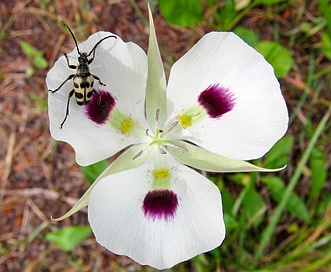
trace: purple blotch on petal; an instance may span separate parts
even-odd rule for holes
[[[213,84],[215,85],[211,85],[199,95],[198,100],[198,101],[202,107],[206,110],[207,114],[212,118],[218,118],[222,116],[224,114],[232,110],[234,106],[235,103],[233,95],[229,90],[228,88],[223,87],[218,84]]]
[[[86,113],[89,119],[98,124],[103,124],[108,120],[110,113],[114,107],[116,103],[114,98],[110,93],[105,91],[99,90],[100,97],[97,93],[93,93],[92,99],[91,100],[86,106]]]
[[[174,217],[176,211],[178,206],[178,202],[177,195],[173,191],[165,189],[160,190],[153,190],[148,192],[144,199],[143,204],[143,209],[144,213],[147,218],[151,218],[152,220],[161,219],[169,220]]]

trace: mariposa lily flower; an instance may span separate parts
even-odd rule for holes
[[[243,161],[262,157],[287,130],[288,115],[278,82],[271,67],[262,56],[233,33],[215,32],[207,34],[172,67],[167,85],[155,34],[152,17],[150,14],[150,30],[148,56],[136,44],[123,42],[120,38],[104,40],[96,50],[95,58],[89,69],[107,85],[103,86],[95,82],[95,89],[101,94],[101,101],[95,93],[87,106],[78,106],[73,99],[70,103],[70,114],[61,130],[60,125],[64,117],[68,94],[73,88],[72,82],[68,81],[59,92],[49,95],[49,113],[51,134],[54,139],[68,142],[75,149],[78,165],[88,165],[110,157],[122,150],[122,154],[105,170],[72,209],[65,215],[54,220],[62,220],[88,205],[88,219],[98,242],[114,253],[128,256],[141,264],[161,269],[169,268],[178,263],[220,246],[225,236],[225,228],[223,219],[221,195],[217,186],[193,169],[219,172],[276,171],[259,167]],[[68,67],[65,58],[61,57],[47,75],[46,81],[49,89],[57,88],[72,70]],[[89,52],[98,41],[111,33],[98,32],[79,45],[80,51]],[[68,55],[70,62],[77,63],[78,54],[76,49]]]

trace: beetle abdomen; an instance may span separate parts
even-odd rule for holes
[[[94,78],[92,75],[90,75],[86,77],[76,76],[74,79],[74,86],[76,101],[78,105],[85,105],[89,103],[91,99],[93,94],[93,90]]]

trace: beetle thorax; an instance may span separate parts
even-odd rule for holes
[[[90,75],[89,66],[85,63],[81,63],[77,66],[77,70],[76,75],[81,77],[85,77]]]
[[[87,53],[83,52],[83,54],[82,52],[78,58],[78,60],[79,64],[83,64],[83,63],[87,64],[88,62],[88,60]]]

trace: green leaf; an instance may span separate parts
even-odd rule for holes
[[[260,195],[256,190],[254,186],[254,183],[253,183],[246,186],[250,186],[249,187],[243,199],[243,204],[244,210],[250,217],[251,222],[255,228],[256,227],[262,222],[262,221],[264,217],[265,205],[264,201]]]
[[[329,38],[330,40],[331,38],[331,8],[330,1],[328,0],[319,0],[318,3],[319,10],[321,14],[325,17],[327,24],[327,30]]]
[[[37,50],[30,44],[24,41],[22,41],[21,40],[20,45],[25,54],[29,57],[33,57],[37,54]]]
[[[227,0],[225,3],[218,16],[218,22],[223,28],[227,29],[230,24],[235,17],[237,12],[235,8],[235,4],[233,0]]]
[[[48,67],[48,63],[47,61],[42,55],[38,54],[37,54],[35,58],[33,60],[33,64],[36,68],[40,69],[44,69]]]
[[[265,166],[269,168],[275,168],[283,166],[287,164],[289,160],[289,155],[293,148],[294,142],[294,138],[292,135],[288,135],[279,140],[271,149],[267,154],[264,163]]]
[[[223,216],[224,221],[227,233],[228,232],[232,230],[238,229],[239,225],[239,224],[233,215],[229,213],[224,213]]]
[[[237,27],[234,31],[235,35],[236,34],[248,44],[253,47],[255,47],[259,41],[259,37],[258,34],[253,31],[253,30],[242,27]]]
[[[193,26],[202,21],[203,15],[203,8],[202,4],[200,0],[159,0],[159,5],[160,11],[163,17],[169,22],[176,25],[184,27],[188,27]]]
[[[24,52],[32,61],[34,66],[39,69],[43,69],[48,67],[48,63],[46,59],[43,56],[43,52],[34,48],[32,45],[24,41],[21,41],[20,44],[21,47]]]
[[[323,187],[326,182],[327,178],[327,166],[326,157],[325,153],[317,148],[314,148],[311,155],[310,160],[311,176],[311,190],[310,194],[313,198],[318,196]]]
[[[222,195],[223,211],[225,213],[231,214],[229,213],[231,213],[235,202],[232,196],[228,190],[224,187],[221,191]]]
[[[257,4],[268,4],[270,5],[283,2],[287,1],[285,0],[256,0],[252,3]]]
[[[51,242],[55,242],[60,249],[64,251],[69,251],[73,249],[88,237],[92,232],[90,226],[73,226],[69,227],[65,227],[59,230],[59,231],[48,233],[45,237],[47,241]]]
[[[316,217],[325,215],[326,211],[328,211],[329,207],[331,204],[331,196],[327,191],[319,200],[317,203],[315,210],[314,211]]]
[[[278,43],[277,42],[265,41],[264,41],[257,43],[256,50],[260,52],[273,67],[275,71],[276,76],[280,78],[286,76],[291,69],[293,65],[293,59],[289,51]]]
[[[212,8],[219,0],[207,0],[206,2],[208,6],[208,7]]]
[[[321,43],[322,41],[321,49],[326,58],[330,59],[331,61],[331,40],[330,36],[326,33],[322,33],[321,36]]]
[[[307,208],[303,201],[296,194],[292,192],[288,200],[287,204],[285,208],[293,215],[305,222],[309,222],[310,218],[310,216]],[[272,197],[276,202],[280,203],[285,193],[286,189],[283,180],[277,177],[264,177],[260,180],[265,183],[269,189]]]
[[[88,166],[81,166],[80,168],[89,184],[92,184],[98,177],[108,166],[109,165],[107,161],[105,160],[104,160]]]
[[[28,94],[28,95],[31,100],[32,101],[38,104],[44,108],[46,111],[48,104],[46,99],[42,99],[35,95],[31,93]]]

